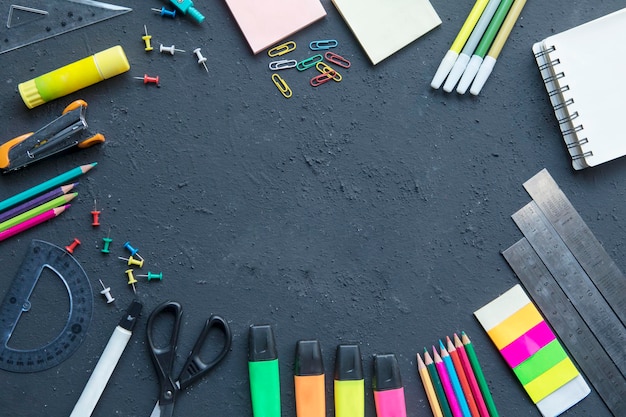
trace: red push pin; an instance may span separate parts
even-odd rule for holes
[[[157,87],[160,87],[159,76],[152,77],[146,74],[145,73],[143,77],[134,77],[134,79],[136,79],[143,80],[144,84],[152,83],[156,84]]]
[[[95,227],[100,226],[99,219],[100,211],[96,210],[96,202],[94,199],[94,209],[91,213],[93,217],[92,226]]]
[[[77,246],[81,244],[80,240],[78,238],[74,238],[74,240],[72,243],[65,247],[66,251],[70,253],[72,255]]]

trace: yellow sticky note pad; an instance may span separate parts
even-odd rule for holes
[[[500,350],[507,346],[538,324],[544,320],[535,306],[530,302],[505,319],[496,326],[487,332],[495,345]]]
[[[579,373],[570,359],[566,358],[550,369],[524,386],[525,389],[534,403],[537,403],[556,390],[579,375]]]

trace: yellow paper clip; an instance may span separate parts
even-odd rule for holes
[[[316,65],[316,69],[323,74],[328,74],[332,73],[333,74],[331,77],[334,81],[339,82],[342,80],[342,76],[335,70],[324,62],[318,62]]]
[[[274,57],[283,55],[296,49],[296,43],[292,41],[287,42],[272,48],[268,50],[268,54],[270,57]]]
[[[325,53],[325,59],[330,62],[344,68],[350,68],[351,64],[351,62],[345,58],[335,53],[329,51]]]
[[[328,72],[324,72],[314,77],[310,80],[310,85],[314,87],[317,87],[333,79],[335,72],[336,71],[332,70]]]
[[[271,76],[272,80],[281,93],[285,98],[290,98],[292,95],[292,91],[285,81],[285,80],[281,78],[278,74],[274,74]]]

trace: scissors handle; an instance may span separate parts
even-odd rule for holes
[[[172,369],[175,359],[178,338],[182,315],[182,307],[179,303],[171,301],[167,301],[156,307],[150,315],[147,322],[147,337],[153,362],[156,369],[160,385],[159,402],[162,406],[173,402],[178,389],[172,379]],[[165,346],[159,346],[155,345],[153,337],[154,320],[159,316],[169,312],[173,313],[175,319],[169,341]]]
[[[217,315],[212,315],[206,322],[203,329],[198,338],[188,358],[178,379],[181,390],[187,387],[200,378],[221,362],[230,350],[232,341],[232,334],[229,326],[225,319]],[[213,329],[217,329],[223,333],[224,339],[224,343],[220,352],[208,363],[203,362],[199,355],[202,348],[209,334]]]

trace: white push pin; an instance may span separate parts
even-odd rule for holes
[[[206,64],[207,58],[203,57],[203,56],[201,53],[201,48],[197,48],[193,50],[193,53],[197,56],[198,60],[198,64],[202,64],[207,72],[208,74],[208,69]]]
[[[174,45],[167,47],[162,44],[161,43],[159,49],[161,53],[165,52],[169,52],[172,56],[176,52],[187,52],[184,50],[176,49]]]
[[[116,299],[112,297],[110,293],[110,287],[105,287],[102,281],[100,279],[99,281],[103,288],[103,290],[99,292],[104,295],[106,298],[108,304],[113,302]]]

